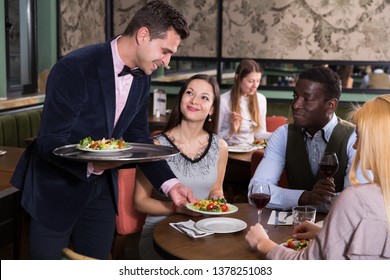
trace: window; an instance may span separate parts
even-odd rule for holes
[[[35,44],[36,36],[35,29],[36,31],[35,8],[36,0],[5,0],[6,42],[7,86],[8,96],[19,96],[22,94],[35,93],[37,88],[37,72],[35,52],[36,50]]]

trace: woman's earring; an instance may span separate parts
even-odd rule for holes
[[[210,114],[208,120],[210,123],[212,120],[212,118]]]

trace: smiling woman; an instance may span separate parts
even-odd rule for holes
[[[217,129],[220,93],[218,84],[214,78],[203,74],[197,74],[188,79],[181,87],[167,124],[160,135],[154,136],[155,144],[177,148],[181,152],[167,161],[169,165],[180,182],[191,188],[195,196],[199,199],[209,198],[214,201],[224,201],[222,184],[225,173],[228,154],[227,143],[216,134]],[[192,216],[198,215],[195,211],[201,211],[188,206],[178,207],[174,205],[163,196],[151,192],[152,185],[142,174],[137,171],[135,195],[134,201],[137,210],[148,214],[141,237],[139,251],[142,259],[159,259],[163,257],[155,251],[153,243],[153,232],[156,224],[168,215],[175,213],[180,213]],[[222,212],[222,205],[218,209],[214,202],[209,206],[210,214],[221,214],[228,213],[228,211]],[[229,211],[230,206],[225,204]]]

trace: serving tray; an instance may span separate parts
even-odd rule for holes
[[[170,147],[158,145],[151,144],[135,143],[130,143],[132,148],[128,150],[118,151],[117,150],[111,153],[95,153],[87,151],[83,151],[76,148],[77,144],[66,145],[58,148],[54,149],[53,153],[58,156],[72,160],[86,162],[98,161],[103,162],[109,162],[132,163],[155,161],[163,160],[167,158],[171,157],[179,153],[177,149]]]

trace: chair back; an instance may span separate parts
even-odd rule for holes
[[[134,233],[141,231],[147,214],[139,213],[134,207],[134,192],[135,182],[136,168],[130,168],[128,169],[122,169],[118,170],[118,214],[116,218],[116,229],[118,234],[122,235],[126,235]]]
[[[260,150],[258,150],[254,151],[251,157],[251,176],[252,178],[258,166],[264,155],[264,149]],[[287,188],[288,187],[286,171],[284,169],[283,172],[278,183],[278,186],[285,188]]]
[[[118,259],[123,258],[128,244],[132,244],[130,251],[138,252],[138,245],[140,233],[142,230],[146,215],[137,211],[134,207],[134,192],[135,184],[136,168],[131,168],[127,169],[122,169],[118,170],[118,214],[116,218],[116,231],[113,240],[111,251],[111,259]]]
[[[280,126],[288,123],[287,118],[283,116],[268,116],[270,117],[266,117],[266,123],[267,131],[269,132],[273,132]]]
[[[150,136],[153,137],[157,135],[162,133],[162,130],[154,130],[150,132]]]

